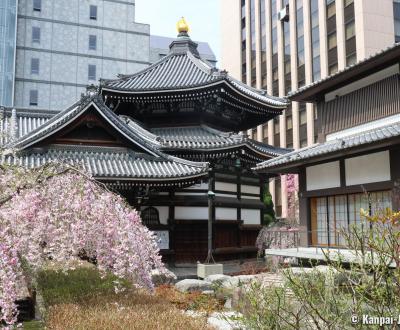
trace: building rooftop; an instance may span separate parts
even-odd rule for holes
[[[293,101],[314,102],[318,99],[319,95],[325,94],[340,87],[342,87],[369,75],[372,73],[379,71],[392,65],[399,63],[400,53],[400,43],[395,43],[395,44],[379,52],[368,57],[363,60],[345,68],[339,71],[334,74],[321,79],[302,87],[295,91],[289,93],[288,98]]]
[[[150,37],[150,48],[155,48],[169,50],[169,47],[171,43],[176,39],[174,38],[162,36],[152,35]],[[213,57],[215,61],[216,60],[215,55],[211,48],[207,42],[201,42],[195,41],[198,45],[198,50],[200,54],[208,59]]]
[[[383,146],[385,142],[390,143],[390,139],[396,138],[400,136],[400,122],[396,122],[382,127],[372,129],[352,135],[303,148],[272,159],[268,160],[257,165],[254,169],[261,172],[279,172],[286,169],[293,168],[299,165],[304,165],[309,161],[310,163],[314,162],[320,158],[332,158],[336,157],[342,152],[350,153],[352,148],[357,148],[358,151],[361,147],[370,147],[375,144],[381,146]]]
[[[189,181],[208,174],[208,163],[200,162],[193,162],[165,154],[160,149],[160,144],[157,138],[151,139],[143,135],[141,131],[127,124],[124,119],[118,116],[107,107],[99,95],[84,95],[82,99],[67,109],[55,115],[49,119],[46,115],[41,118],[37,116],[23,119],[23,116],[17,116],[16,111],[12,111],[11,117],[6,117],[1,120],[1,133],[11,133],[9,139],[3,139],[3,147],[7,151],[1,160],[3,163],[23,165],[29,167],[37,167],[51,161],[63,161],[76,165],[81,165],[98,179],[120,178],[132,181],[170,181],[174,184],[179,184],[180,180]],[[52,143],[50,137],[56,137],[63,129],[79,120],[82,116],[90,111],[94,111],[119,134],[122,138],[128,140],[131,146],[126,148],[72,144],[62,145]],[[22,131],[29,131],[25,134],[21,133],[17,123],[22,122]],[[42,141],[47,141],[43,146]]]

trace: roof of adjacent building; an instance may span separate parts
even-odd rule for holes
[[[150,48],[151,48],[165,49],[168,54],[170,44],[174,41],[175,38],[168,37],[155,35],[151,35],[150,38]],[[207,42],[203,42],[195,41],[198,45],[198,51],[203,58],[204,56],[207,60],[211,59],[213,59],[216,61],[215,55],[210,46]]]
[[[80,101],[49,119],[45,118],[42,122],[33,118],[22,121],[28,127],[34,128],[25,135],[20,136],[16,127],[18,119],[14,110],[10,119],[3,118],[1,127],[7,129],[2,132],[12,131],[14,135],[6,141],[4,148],[9,151],[1,160],[11,164],[23,164],[31,167],[39,166],[48,161],[62,160],[75,164],[81,164],[96,177],[124,178],[132,180],[138,180],[145,179],[152,180],[156,179],[163,180],[189,179],[206,175],[208,171],[208,163],[193,162],[165,154],[160,149],[160,143],[156,140],[146,139],[140,130],[136,130],[126,123],[124,119],[119,117],[106,106],[99,95],[89,95],[83,97]],[[95,109],[99,115],[129,141],[134,145],[139,147],[144,152],[138,152],[128,149],[124,150],[106,147],[92,147],[77,145],[70,146],[52,145],[36,148],[38,143],[55,134],[85,113],[89,109]]]
[[[196,43],[191,40],[187,34],[181,34],[170,46],[170,50],[169,54],[157,62],[141,71],[131,75],[120,75],[119,79],[101,81],[101,91],[128,93],[134,94],[151,93],[181,92],[216,86],[233,90],[237,93],[258,104],[279,110],[284,110],[287,106],[289,102],[285,99],[267,95],[265,90],[261,90],[250,87],[230,76],[226,71],[222,71],[212,66],[205,60],[201,58]]]
[[[311,83],[287,94],[289,99],[295,101],[311,102],[316,101],[319,95],[324,94],[343,86],[351,83],[371,74],[371,73],[376,72],[399,62],[400,54],[400,43],[395,43],[395,44],[384,49],[366,58],[331,75]]]
[[[393,138],[400,137],[400,122],[391,124],[352,135],[303,148],[266,161],[259,164],[254,169],[261,172],[275,171],[279,172],[279,169],[295,167],[306,162],[310,163],[315,159],[330,156],[334,156],[341,152],[348,151],[352,149],[375,144],[382,143]]]

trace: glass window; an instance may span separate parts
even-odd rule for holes
[[[303,125],[307,123],[307,112],[305,106],[304,108],[300,108],[299,114],[300,120],[300,125]]]
[[[347,229],[348,225],[361,224],[362,218],[360,214],[362,208],[371,215],[383,211],[388,208],[392,209],[392,197],[390,191],[377,191],[379,192],[362,193],[315,198],[311,198],[311,218],[316,217],[311,221],[312,225],[313,236],[317,238],[316,243],[314,240],[313,244],[318,245],[344,246],[345,242],[340,232]]]
[[[328,4],[327,9],[327,16],[328,20],[329,18],[334,16],[335,14],[336,16],[336,9],[335,2],[331,2],[333,3]]]
[[[357,62],[357,58],[356,54],[353,54],[349,56],[346,59],[346,65],[349,66],[355,64]]]
[[[328,48],[329,50],[334,48],[337,47],[337,40],[336,33],[331,33],[333,34],[328,35]]]
[[[313,80],[315,81],[320,79],[320,56],[317,56],[313,58]]]
[[[348,23],[347,23],[345,27],[345,31],[346,39],[347,40],[355,36],[355,23],[356,22],[352,21]]]
[[[36,11],[41,11],[41,0],[33,0],[33,10]]]
[[[293,128],[292,117],[291,115],[290,115],[286,117],[286,129],[289,130]]]
[[[90,5],[90,19],[93,20],[97,20],[97,6],[93,5]]]
[[[302,148],[307,147],[308,143],[307,139],[302,139],[300,142],[300,148]]]
[[[30,106],[37,106],[38,104],[38,90],[30,90],[30,94],[29,103]]]
[[[264,139],[267,138],[268,138],[268,125],[267,123],[263,125],[263,135]]]
[[[354,0],[344,0],[344,6],[346,7],[354,2]]]
[[[32,27],[32,42],[35,42],[40,43],[41,35],[40,27]]]
[[[96,80],[96,65],[89,64],[88,67],[88,80]]]
[[[394,22],[394,26],[396,42],[399,42],[400,32],[400,0],[395,0],[393,4],[393,10]]]
[[[37,58],[32,58],[31,61],[31,74],[39,74],[39,59]]]
[[[280,132],[280,125],[279,120],[280,119],[276,118],[274,120],[274,132],[275,134],[279,134]]]
[[[96,50],[97,48],[97,36],[95,35],[89,35],[89,50]]]
[[[330,75],[337,72],[338,68],[338,66],[336,62],[335,64],[334,64],[330,66],[329,67],[329,75]]]

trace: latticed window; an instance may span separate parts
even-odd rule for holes
[[[159,213],[157,209],[153,207],[149,207],[147,208],[141,212],[141,216],[143,224],[147,226],[158,225],[160,224],[159,215]]]

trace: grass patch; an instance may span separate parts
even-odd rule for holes
[[[93,268],[80,268],[66,273],[49,270],[41,271],[38,277],[38,287],[43,298],[46,309],[45,323],[46,329],[62,330],[127,329],[160,329],[173,330],[177,329],[194,330],[207,329],[206,317],[193,318],[184,314],[181,309],[189,309],[194,302],[198,306],[207,306],[202,297],[200,298],[193,294],[180,294],[172,287],[165,287],[156,290],[155,294],[150,294],[146,291],[136,289],[126,282],[122,282],[126,290],[117,294],[114,290],[115,277],[110,275],[102,278],[97,270]],[[178,303],[181,298],[182,304]]]
[[[26,330],[44,330],[45,328],[43,322],[34,320],[33,321],[29,321],[23,322],[23,329]]]
[[[37,281],[39,290],[43,298],[46,307],[61,303],[81,303],[94,296],[113,293],[115,285],[116,277],[112,275],[106,275],[103,279],[97,270],[93,268],[80,268],[67,272],[52,270],[44,270],[39,272]],[[127,281],[120,281],[125,288],[129,289],[131,286]]]

